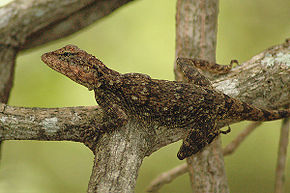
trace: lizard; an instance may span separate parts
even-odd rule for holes
[[[125,125],[128,121],[132,117],[146,124],[156,124],[160,126],[165,126],[169,128],[185,128],[187,133],[177,154],[177,157],[182,160],[201,151],[217,137],[220,133],[228,133],[230,129],[225,131],[221,130],[217,127],[217,122],[221,120],[227,122],[247,120],[252,121],[269,121],[289,117],[290,115],[290,109],[278,110],[268,110],[259,108],[247,103],[231,97],[213,88],[209,79],[202,75],[197,69],[198,68],[219,74],[228,73],[232,68],[232,63],[229,65],[221,65],[201,59],[177,58],[177,65],[187,82],[153,79],[149,75],[138,73],[130,73],[122,74],[114,70],[109,68],[94,56],[80,49],[74,45],[68,45],[57,50],[43,54],[41,58],[49,67],[66,76],[76,82],[88,88],[88,90],[94,90],[96,102],[104,110],[105,114],[110,117],[110,121],[98,126],[99,131],[108,132],[119,128]]]

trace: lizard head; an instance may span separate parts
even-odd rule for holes
[[[47,64],[51,68],[63,74],[71,79],[76,82],[86,87],[90,90],[92,90],[100,85],[99,79],[106,73],[103,71],[107,69],[105,65],[99,60],[93,56],[73,45],[69,45],[57,50],[43,54],[41,58],[43,62]]]

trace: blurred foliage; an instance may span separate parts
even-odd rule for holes
[[[176,0],[139,0],[125,6],[109,16],[70,37],[21,53],[17,59],[17,65],[14,85],[9,103],[10,105],[36,107],[55,107],[89,105],[95,105],[93,93],[50,69],[39,60],[42,53],[59,48],[67,44],[76,44],[81,48],[93,54],[102,60],[110,67],[121,72],[139,72],[149,74],[154,78],[167,79],[173,80],[173,62],[175,55],[175,8]],[[34,193],[40,192],[45,193],[85,192],[89,178],[93,160],[93,154],[81,144],[67,142],[4,141],[0,175],[0,192],[11,193],[29,192]],[[284,0],[273,1],[269,0],[220,0],[220,6],[217,53],[217,62],[226,64],[232,59],[237,59],[241,62],[248,60],[254,55],[271,46],[282,42],[290,35],[290,1]],[[227,174],[231,191],[236,193],[253,192],[273,192],[280,122],[275,121],[258,128],[240,147],[235,154],[225,158]],[[154,177],[163,172],[184,162],[178,160],[176,156],[180,143],[179,142],[163,148],[144,160],[137,183],[136,192],[141,193]],[[183,175],[169,185],[165,186],[160,192],[191,192],[187,174]],[[223,143],[227,144],[245,127],[245,123],[232,125],[232,133],[223,137]],[[286,179],[288,179],[286,190],[290,191],[290,174],[288,170]],[[288,168],[290,163],[288,158]]]

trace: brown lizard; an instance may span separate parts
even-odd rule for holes
[[[148,75],[137,73],[132,73],[122,74],[107,67],[99,60],[93,56],[73,45],[68,45],[60,49],[42,55],[42,60],[51,68],[63,74],[78,83],[86,87],[90,90],[94,90],[96,101],[111,119],[105,124],[98,126],[98,129],[103,132],[119,128],[125,125],[130,117],[132,117],[147,124],[156,124],[160,126],[165,126],[169,128],[187,128],[188,132],[177,155],[181,160],[194,154],[200,151],[216,137],[221,133],[228,133],[229,131],[222,131],[217,128],[217,122],[221,120],[229,122],[245,120],[258,121],[270,121],[290,116],[290,109],[284,110],[264,110],[228,96],[214,89],[208,79],[199,73],[195,67],[221,74],[226,73],[231,70],[232,65],[224,66],[202,60],[179,58],[177,60],[177,64],[188,83],[183,82],[153,79]]]

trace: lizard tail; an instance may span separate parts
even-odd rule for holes
[[[245,120],[254,121],[270,121],[279,119],[283,118],[287,118],[290,117],[290,111],[289,109],[281,110],[269,110],[255,108],[256,114],[252,114],[248,116],[245,116]]]
[[[232,105],[228,112],[228,115],[233,115],[233,117],[237,120],[259,121],[271,121],[283,118],[287,118],[290,117],[290,109],[280,110],[268,110],[255,107],[254,106],[236,99],[230,98],[230,100],[235,100],[230,102]]]

